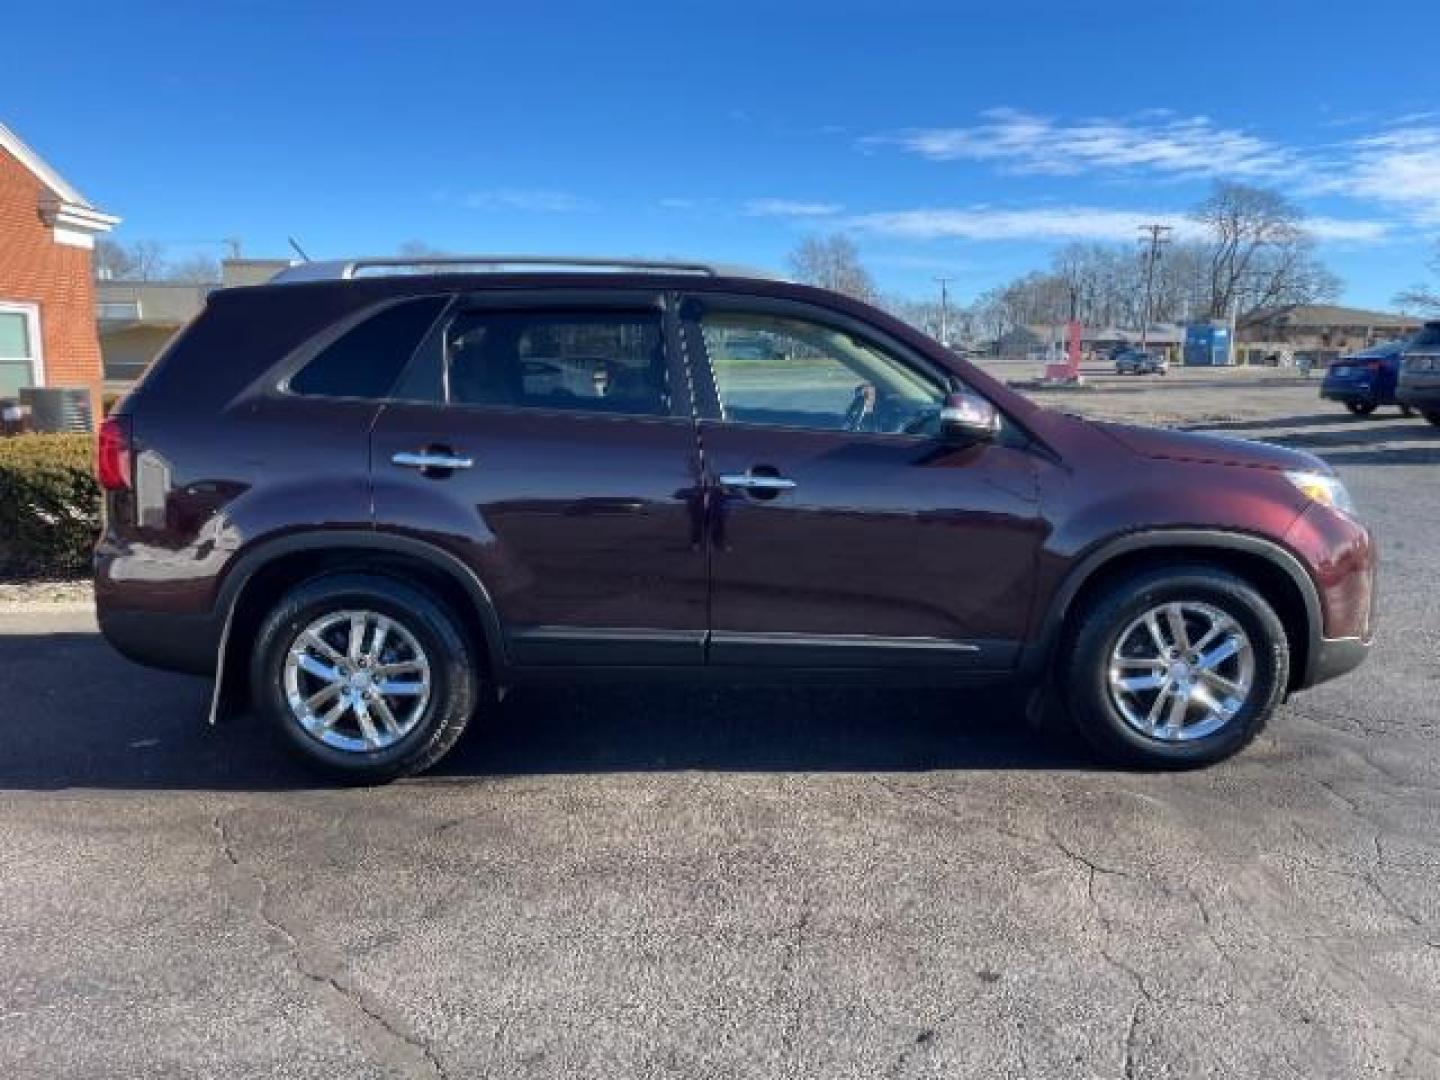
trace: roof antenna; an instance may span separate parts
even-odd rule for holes
[[[290,235],[287,239],[289,245],[300,257],[302,261],[307,262],[312,261],[308,255],[294,237]]]

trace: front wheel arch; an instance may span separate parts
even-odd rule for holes
[[[1158,566],[1209,565],[1233,574],[1252,584],[1275,610],[1285,630],[1291,657],[1288,690],[1294,690],[1309,684],[1313,662],[1319,651],[1323,618],[1318,592],[1298,558],[1276,543],[1248,534],[1209,530],[1161,529],[1123,536],[1101,544],[1078,563],[1053,594],[1047,608],[1042,611],[1021,657],[1020,672],[1026,682],[1038,684],[1046,682],[1062,649],[1067,631],[1088,600],[1120,579]]]

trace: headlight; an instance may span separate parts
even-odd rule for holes
[[[1355,516],[1355,506],[1345,486],[1337,477],[1328,474],[1313,472],[1293,471],[1285,473],[1286,477],[1304,494],[1310,499],[1351,516]]]

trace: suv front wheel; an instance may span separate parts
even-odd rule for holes
[[[1215,567],[1181,566],[1146,572],[1113,584],[1081,612],[1061,676],[1061,689],[1083,734],[1106,755],[1143,767],[1171,769],[1208,765],[1238,752],[1258,734],[1281,700],[1289,675],[1289,646],[1282,623],[1264,597],[1245,580]]]
[[[343,779],[380,782],[422,771],[439,760],[462,735],[477,702],[477,664],[469,638],[449,610],[425,591],[390,577],[348,572],[312,580],[291,590],[263,622],[251,660],[252,699],[280,730],[290,746],[308,763]]]

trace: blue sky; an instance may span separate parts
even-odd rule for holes
[[[1425,278],[1440,219],[1440,4],[1202,3],[842,3],[614,4],[150,3],[66,6],[64,42],[53,10],[25,4],[5,16],[10,47],[0,71],[0,116],[101,207],[124,217],[118,240],[162,240],[177,257],[207,238],[239,236],[248,255],[283,255],[292,233],[317,257],[388,251],[411,239],[450,249],[696,256],[779,268],[805,232],[849,231],[886,291],[921,296],[945,273],[962,299],[1044,262],[1050,249],[1073,238],[1131,240],[1139,220],[1183,220],[1216,176],[1281,187],[1311,214],[1327,261],[1345,278],[1349,302],[1385,306],[1399,288]]]

